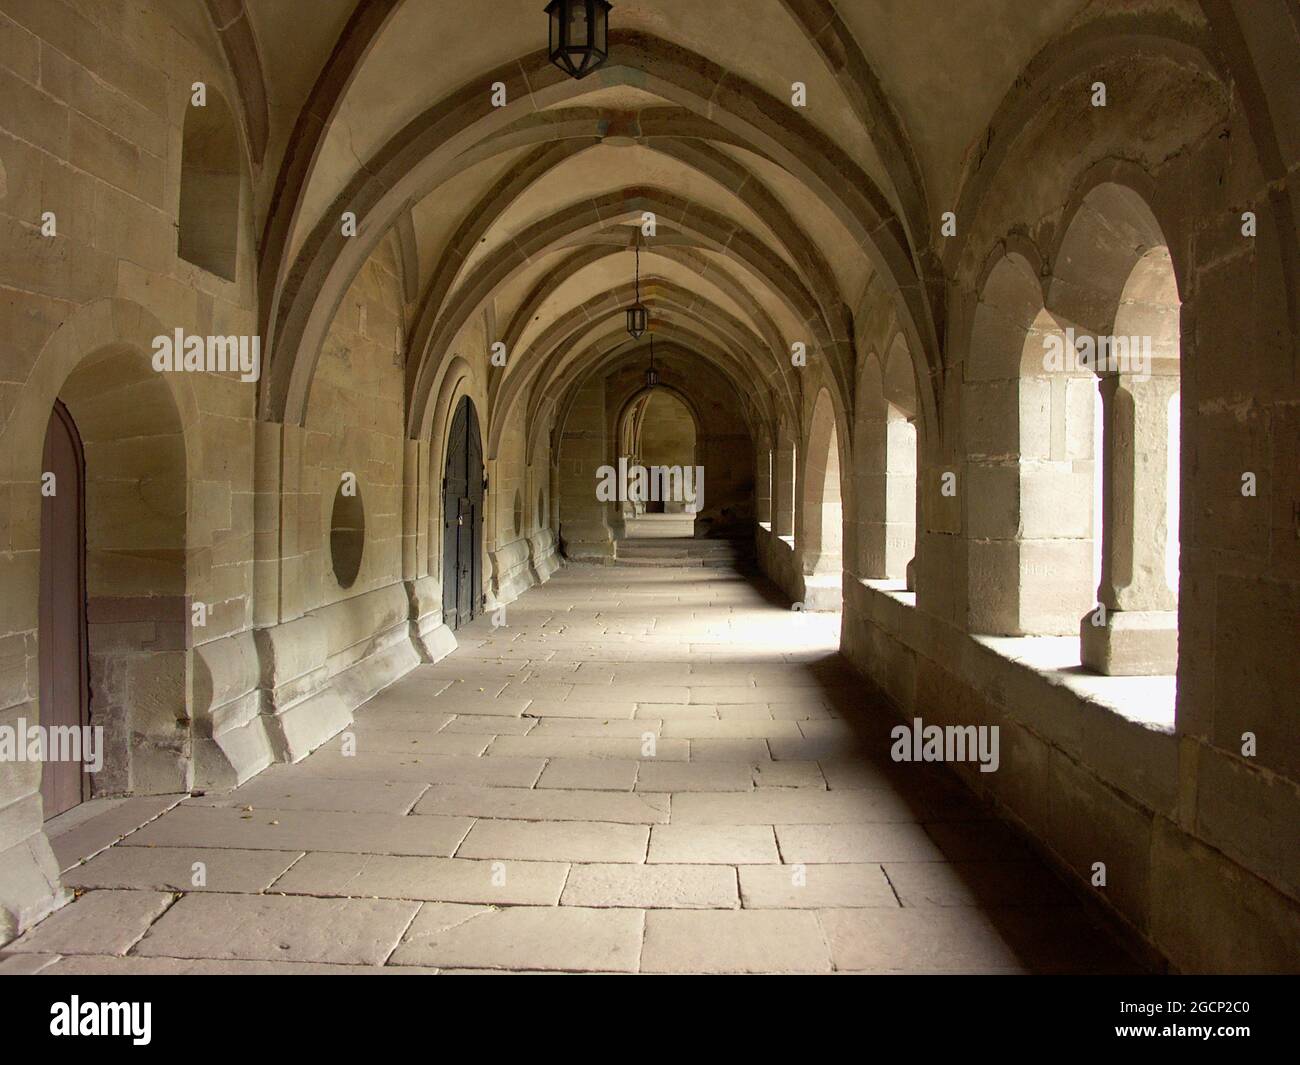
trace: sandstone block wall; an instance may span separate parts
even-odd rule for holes
[[[957,240],[939,249],[954,270],[939,419],[920,413],[918,468],[889,471],[884,479],[916,488],[917,540],[912,594],[880,547],[878,499],[893,494],[859,478],[844,538],[858,537],[860,553],[845,566],[842,649],[910,722],[997,725],[1002,736],[1002,767],[991,775],[957,766],[967,782],[1025,830],[1089,898],[1145,944],[1153,963],[1182,971],[1296,971],[1300,921],[1294,826],[1300,818],[1295,654],[1300,628],[1297,570],[1296,355],[1294,208],[1265,174],[1293,185],[1300,160],[1293,109],[1284,123],[1285,162],[1261,162],[1275,147],[1255,140],[1268,86],[1231,84],[1181,55],[1154,48],[1089,62],[1087,78],[1126,86],[1104,114],[1093,111],[1075,73],[1030,89],[1038,102],[996,127],[997,149],[969,173]],[[1079,236],[1094,220],[1133,237],[1136,216],[1110,213],[1105,204],[1141,213],[1157,226],[1177,288],[1171,354],[1167,319],[1145,323],[1179,388],[1178,589],[1161,592],[1165,518],[1142,509],[1164,504],[1165,486],[1138,482],[1133,504],[1107,525],[1092,508],[1093,462],[1101,460],[1089,406],[1095,384],[1075,375],[1042,372],[1042,336],[1066,325],[1103,334],[1153,296],[1119,295],[1130,267]],[[1164,677],[1101,677],[1079,665],[1079,621],[1095,603],[1094,536],[1123,537],[1129,574],[1115,617],[1131,632],[1169,625],[1170,652]],[[883,388],[876,353],[890,346],[890,316],[868,298],[858,318],[859,399]],[[759,558],[793,600],[801,547],[759,530]],[[1139,438],[1130,478],[1166,460],[1161,440]],[[881,425],[858,422],[859,439],[880,466]],[[1014,261],[1029,285],[1013,297],[1005,264]],[[1272,230],[1243,234],[1246,211]],[[1246,473],[1261,487],[1257,496],[1242,493]],[[1106,885],[1094,883],[1098,862],[1106,866]],[[813,446],[807,421],[798,448]]]
[[[158,335],[259,336],[256,252],[266,193],[234,101],[239,94],[208,21],[167,5],[56,0],[5,0],[0,5],[0,328],[0,709],[0,724],[40,721],[37,634],[41,452],[50,410],[62,398],[77,423],[86,450],[92,724],[106,728],[106,767],[92,784],[93,795],[172,793],[241,783],[275,761],[297,760],[351,722],[351,710],[422,660],[436,660],[456,646],[441,618],[441,441],[407,430],[403,338],[411,323],[402,252],[395,239],[381,243],[338,304],[320,352],[302,425],[258,420],[258,385],[229,372],[156,373],[150,361]],[[42,828],[39,765],[0,765],[0,943],[67,900]],[[550,575],[559,564],[549,517],[535,502],[550,499],[547,448],[528,466],[519,441],[497,462],[500,522],[483,551],[501,553],[508,596]],[[230,122],[220,133],[238,147],[233,176],[205,192],[237,207],[221,233],[193,233],[188,256],[215,263],[195,248],[216,248],[231,268],[215,274],[180,255],[183,214],[212,222],[219,204],[182,199],[183,159],[193,84],[200,82]],[[332,504],[343,473],[355,473],[367,523],[360,572],[347,588],[335,578],[330,549]],[[467,333],[456,341],[486,380],[487,344]],[[41,232],[52,213],[56,234]]]

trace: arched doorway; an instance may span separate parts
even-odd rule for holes
[[[699,462],[699,428],[691,408],[673,389],[653,385],[641,391],[628,403],[620,419],[619,452],[629,471],[629,498],[621,503],[626,538],[694,537],[699,496],[694,472]],[[644,483],[638,481],[637,470],[646,470]]]
[[[449,434],[443,483],[443,605],[444,623],[454,630],[477,616],[483,604],[481,550],[484,503],[484,484],[482,446],[476,409],[466,395],[458,403]]]
[[[666,468],[688,469],[696,464],[696,428],[693,416],[687,407],[670,392],[664,389],[654,389],[646,394],[640,404],[636,424],[639,462],[651,469]],[[688,501],[680,499],[666,499],[661,497],[647,500],[645,507],[647,513],[686,514]]]
[[[71,734],[67,730],[80,730],[88,724],[89,689],[86,614],[85,519],[85,468],[82,441],[70,413],[62,402],[56,401],[46,432],[43,457],[39,613],[40,722],[49,737]],[[48,745],[41,780],[44,816],[49,819],[81,803],[90,792],[83,766],[83,743]],[[71,751],[76,757],[61,757]]]

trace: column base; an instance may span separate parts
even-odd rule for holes
[[[1121,676],[1173,675],[1176,671],[1178,650],[1177,615],[1175,611],[1138,611],[1106,610],[1104,624],[1097,624],[1097,610],[1085,615],[1081,622],[1081,659],[1084,667],[1104,675]]]
[[[842,574],[837,572],[802,576],[803,594],[800,600],[805,611],[816,612],[840,612],[843,608]]]
[[[43,831],[38,831],[0,853],[0,946],[19,936],[51,912],[73,900],[73,893],[60,885],[58,864]]]
[[[615,556],[615,542],[607,525],[602,521],[583,520],[564,523],[560,531],[560,544],[564,558],[574,561],[604,565],[612,564]]]

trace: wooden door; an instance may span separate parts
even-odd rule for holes
[[[454,630],[479,614],[482,604],[481,554],[484,488],[482,448],[476,411],[468,397],[463,397],[457,406],[449,435],[443,485],[443,610],[445,623]]]
[[[57,401],[47,428],[43,460],[43,476],[40,560],[39,646],[40,724],[47,727],[81,727],[88,724],[89,689],[86,638],[84,460],[79,436],[68,410]],[[88,780],[81,762],[49,760],[47,751],[41,786],[46,819],[61,813],[88,798]]]

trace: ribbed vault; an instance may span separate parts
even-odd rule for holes
[[[580,332],[601,317],[617,316],[633,257],[626,253],[649,214],[656,230],[644,240],[650,314],[691,323],[697,352],[717,352],[740,378],[768,393],[754,402],[766,422],[780,413],[795,416],[802,388],[790,351],[799,344],[825,372],[841,411],[850,405],[856,360],[852,344],[853,309],[877,274],[899,301],[912,349],[937,362],[936,333],[908,238],[874,166],[865,167],[783,99],[671,41],[640,32],[616,32],[610,64],[582,84],[568,80],[537,51],[475,77],[414,117],[364,162],[313,221],[304,217],[326,179],[304,174],[295,197],[284,186],[276,208],[296,215],[291,224],[269,218],[266,233],[283,233],[277,296],[266,304],[269,357],[261,404],[264,418],[299,422],[322,335],[353,277],[390,230],[397,229],[408,259],[429,263],[409,313],[407,342],[407,432],[415,439],[427,434],[441,368],[485,314],[510,356],[491,384],[494,418],[526,417],[542,405],[527,391],[545,381],[541,367],[573,367],[605,348]],[[621,150],[652,154],[655,184],[630,183],[611,155]],[[473,167],[483,175],[475,195],[446,218],[442,191]],[[360,220],[357,236],[344,236],[338,221],[349,210]],[[774,177],[769,183],[745,162],[748,155],[765,161]],[[505,85],[507,106],[492,107],[489,87]],[[804,223],[809,201],[818,204],[815,224]],[[694,294],[685,289],[691,275],[705,281]]]

